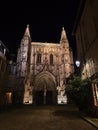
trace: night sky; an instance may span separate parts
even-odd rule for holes
[[[70,46],[71,46],[74,52],[74,56],[76,48],[75,45],[75,39],[73,35],[72,37],[72,31],[73,27],[77,12],[77,8],[79,4],[79,0],[63,0],[65,1],[58,2],[54,2],[54,3],[46,1],[47,2],[40,2],[40,3],[37,1],[33,3],[34,2],[27,1],[22,3],[13,1],[14,2],[9,2],[5,4],[6,3],[1,4],[0,13],[0,39],[6,46],[9,50],[9,53],[13,54],[11,53],[17,54],[17,50],[22,38],[25,31],[26,25],[29,23],[32,42],[50,42],[59,43],[61,34],[62,27],[64,27],[66,31]]]

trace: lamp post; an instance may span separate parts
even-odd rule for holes
[[[76,72],[77,76],[80,76],[80,61],[78,60],[77,59],[75,63],[76,65]]]

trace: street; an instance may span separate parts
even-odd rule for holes
[[[74,106],[66,105],[58,105],[56,106],[28,106],[13,108],[6,110],[0,112],[0,130],[97,130],[93,126],[82,119],[80,118],[78,110]]]

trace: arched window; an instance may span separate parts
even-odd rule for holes
[[[37,54],[37,64],[41,64],[41,54]]]
[[[50,54],[50,64],[53,64],[53,56],[54,55]]]

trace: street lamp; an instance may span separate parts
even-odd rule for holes
[[[80,61],[78,60],[77,59],[75,63],[77,68],[76,69],[76,73],[78,77],[80,74]]]
[[[75,63],[77,67],[80,67],[80,61],[77,60]]]

